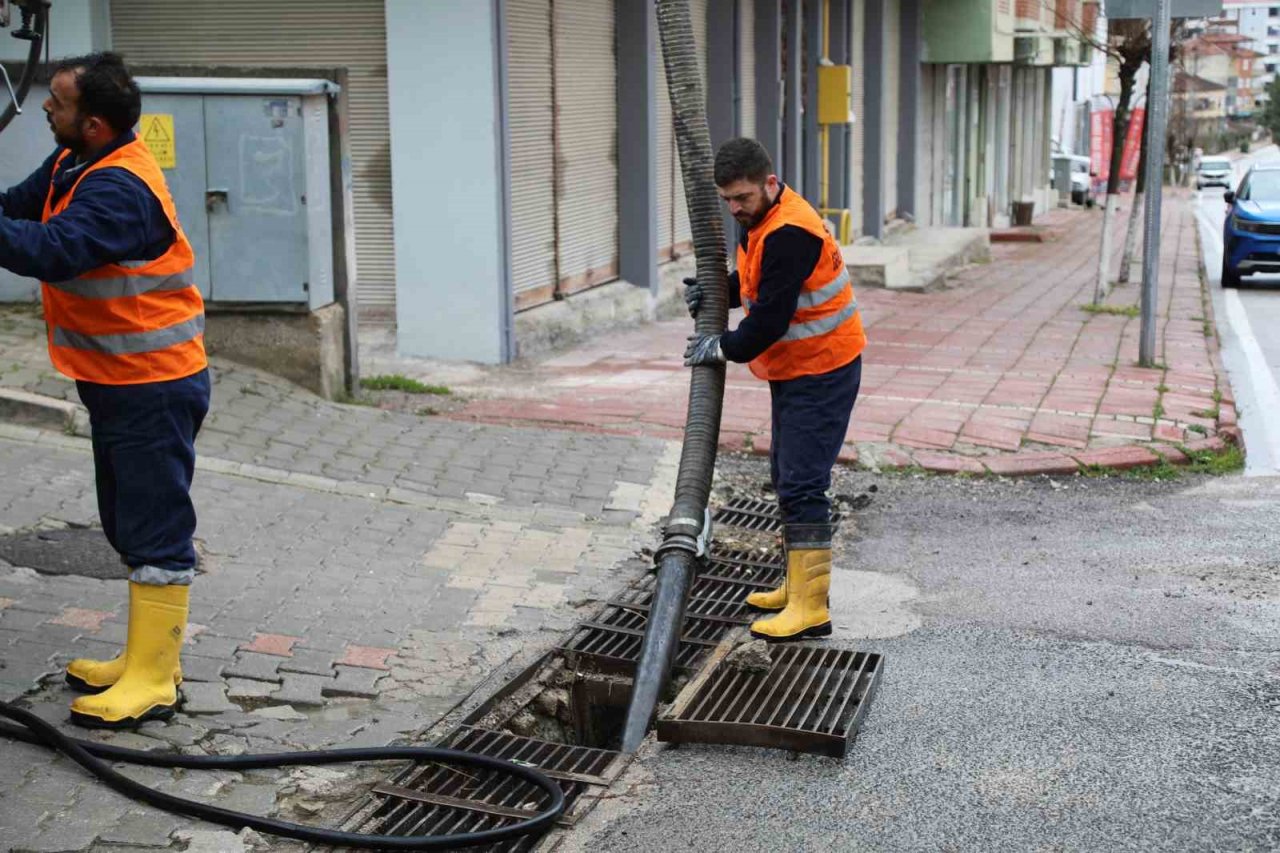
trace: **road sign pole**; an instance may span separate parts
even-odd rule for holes
[[[1147,111],[1148,154],[1145,177],[1146,182],[1142,274],[1139,362],[1142,367],[1151,367],[1155,360],[1155,335],[1161,220],[1162,182],[1165,156],[1165,138],[1168,114],[1169,88],[1169,62],[1171,13],[1170,0],[1156,0],[1152,28],[1150,95]]]

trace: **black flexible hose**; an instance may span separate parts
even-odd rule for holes
[[[34,10],[34,31],[36,35],[31,41],[26,64],[15,92],[17,100],[11,102],[0,115],[0,133],[4,130],[18,114],[18,110],[25,99],[34,81],[42,47],[48,27],[48,5],[43,2],[36,2]],[[9,93],[6,91],[0,94],[7,97]]]
[[[318,844],[365,849],[442,850],[498,843],[549,830],[565,808],[564,794],[557,783],[535,768],[487,756],[450,749],[417,747],[387,747],[226,756],[191,756],[135,750],[70,738],[36,715],[7,703],[0,703],[0,715],[18,722],[24,729],[0,722],[0,735],[61,752],[118,792],[161,809],[240,830],[247,827],[263,833]],[[369,761],[401,760],[428,761],[466,765],[519,778],[539,788],[550,797],[549,805],[526,819],[506,827],[457,835],[399,836],[370,835],[318,828],[239,812],[174,796],[145,786],[110,767],[106,760],[156,767],[210,770],[242,770]]]
[[[659,572],[643,641],[623,736],[623,752],[634,752],[643,740],[668,679],[677,652],[687,598],[698,554],[716,459],[725,379],[725,365],[694,366],[674,503],[657,556]],[[688,0],[658,0],[657,15],[680,159],[702,297],[694,328],[698,334],[722,334],[726,328],[729,308],[725,244],[719,200],[713,178],[713,156],[706,116],[705,101]]]

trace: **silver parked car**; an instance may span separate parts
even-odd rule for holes
[[[1198,190],[1210,186],[1218,186],[1230,189],[1232,174],[1232,164],[1230,160],[1224,157],[1203,157],[1200,161],[1196,171],[1196,186]]]

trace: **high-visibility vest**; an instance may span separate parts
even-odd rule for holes
[[[764,380],[783,380],[826,373],[851,363],[865,349],[866,339],[848,271],[839,244],[826,230],[820,217],[811,205],[788,187],[784,187],[778,200],[762,221],[748,232],[746,247],[738,246],[737,259],[743,308],[749,314],[757,298],[766,238],[779,228],[788,225],[798,227],[823,240],[822,255],[803,285],[797,308],[787,332],[749,365],[753,374]]]
[[[203,337],[205,315],[202,297],[193,282],[194,253],[178,221],[176,210],[161,169],[142,141],[134,139],[85,169],[70,190],[54,203],[52,182],[44,205],[42,223],[65,211],[84,177],[102,168],[123,168],[143,181],[161,204],[175,237],[166,252],[154,260],[124,260],[99,267],[68,281],[41,283],[50,357],[56,369],[74,379],[109,385],[125,385],[172,380],[192,375],[207,366]],[[69,152],[63,152],[56,163],[61,164]]]

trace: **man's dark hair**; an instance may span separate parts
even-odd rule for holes
[[[118,133],[129,130],[137,124],[141,111],[141,96],[139,88],[129,73],[121,56],[111,52],[101,52],[60,60],[55,69],[55,73],[70,72],[75,74],[79,98],[79,114],[97,116],[103,119]]]
[[[736,181],[745,179],[757,184],[763,184],[773,171],[773,164],[766,149],[758,141],[748,138],[737,138],[724,143],[716,153],[714,164],[714,180],[717,186],[724,187]]]

